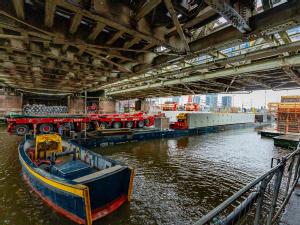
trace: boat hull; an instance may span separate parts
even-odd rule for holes
[[[116,180],[125,174],[129,174],[129,178],[127,180],[131,178],[130,170],[124,170],[108,176],[102,177],[104,178],[94,180],[85,184],[78,184],[71,181],[67,182],[43,171],[34,164],[25,153],[24,149],[24,143],[19,146],[19,157],[22,168],[23,176],[25,180],[29,185],[35,194],[36,194],[49,206],[62,215],[79,224],[92,224],[93,221],[103,217],[111,213],[117,209],[129,199],[127,194],[129,188],[128,186],[123,194],[118,193],[105,201],[102,196],[97,194],[103,185],[111,180]]]

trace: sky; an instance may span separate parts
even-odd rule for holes
[[[295,89],[293,90],[283,90],[277,91],[269,90],[263,91],[254,91],[250,93],[244,94],[239,93],[229,94],[219,94],[218,97],[218,103],[219,107],[221,104],[221,100],[222,96],[232,96],[232,103],[234,107],[242,107],[249,108],[253,107],[258,108],[265,107],[270,102],[280,102],[281,100],[281,96],[300,95],[300,89]],[[164,98],[160,98],[156,99],[158,104],[162,104],[167,101],[173,101],[172,97],[162,97]],[[180,99],[179,104],[183,105],[184,104],[188,102],[188,96],[182,96]],[[201,95],[201,104],[205,106],[205,95]]]
[[[244,106],[245,108],[251,107],[260,108],[265,106],[270,102],[280,102],[281,100],[281,96],[296,95],[300,95],[300,89],[296,89],[294,90],[285,90],[275,91],[271,90],[263,91],[253,91],[252,93],[248,94],[229,94],[231,95],[228,95],[233,97],[233,106],[240,107]],[[220,94],[218,98],[219,103],[220,102],[221,96],[225,96],[224,94]]]

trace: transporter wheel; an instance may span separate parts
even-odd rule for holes
[[[27,125],[17,125],[15,128],[15,133],[20,136],[24,136],[27,132],[28,134],[29,128]]]
[[[101,122],[99,125],[100,129],[104,129],[108,128],[108,124],[105,122]]]
[[[120,126],[122,126],[120,122],[114,122],[113,124],[113,128],[118,129],[122,127]]]
[[[139,128],[143,128],[145,125],[143,120],[139,121],[138,120],[137,127]]]
[[[151,125],[150,124],[150,119],[145,119],[144,121],[144,125],[147,126]]]
[[[133,126],[133,122],[131,121],[126,122],[126,126],[125,124],[126,128],[127,128],[131,129]]]
[[[51,132],[53,132],[53,125],[51,124],[41,124],[39,128],[40,133],[43,134],[47,134]]]
[[[93,122],[90,122],[86,124],[86,130],[89,131],[94,131],[95,130],[95,126],[94,126]]]
[[[74,128],[74,127],[72,123],[65,123],[61,125],[66,129],[70,130],[71,132]]]

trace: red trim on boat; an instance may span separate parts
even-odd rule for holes
[[[32,186],[30,182],[28,177],[23,173],[23,176],[25,180],[33,191],[49,206],[51,207],[57,212],[62,215],[79,224],[85,224],[85,220],[75,215],[60,207],[47,198],[40,192]]]
[[[119,208],[123,203],[127,201],[127,195],[122,195],[122,196],[111,202],[107,204],[102,207],[96,209],[92,211],[92,220],[94,221],[103,217],[113,212]]]

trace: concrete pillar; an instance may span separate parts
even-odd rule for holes
[[[150,112],[150,102],[149,102],[145,99],[143,99],[141,105],[141,111],[148,113]]]
[[[99,112],[102,113],[115,113],[116,111],[116,102],[115,100],[111,100],[107,99],[104,98],[99,101]]]
[[[85,91],[84,105],[85,109],[84,107],[84,113],[87,114],[87,91]]]
[[[68,111],[70,114],[71,104],[71,96],[67,96],[67,103]]]
[[[75,114],[83,114],[85,110],[84,109],[84,99],[82,98],[76,97],[72,97],[70,100],[70,105],[69,112]]]
[[[0,113],[1,115],[8,112],[14,112],[18,113],[22,111],[22,100],[21,96],[12,95],[4,94],[2,95],[0,95]]]
[[[21,93],[21,103],[20,104],[22,109],[23,105],[23,93]]]

